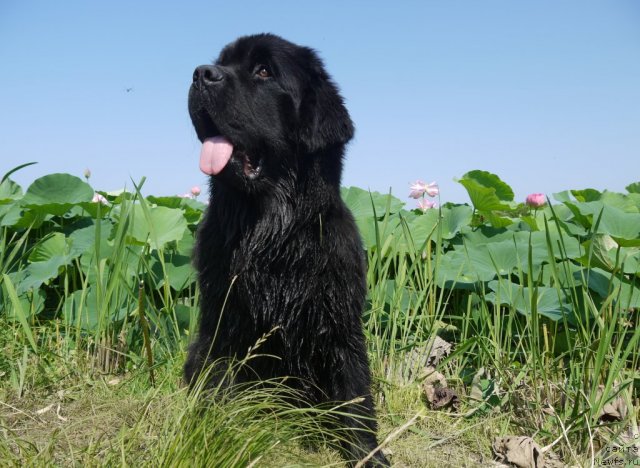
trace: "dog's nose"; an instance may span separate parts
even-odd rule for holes
[[[213,65],[203,65],[196,68],[193,75],[193,83],[200,83],[206,85],[213,85],[220,82],[224,79],[224,75],[220,67]]]

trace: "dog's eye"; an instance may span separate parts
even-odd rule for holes
[[[260,65],[256,67],[256,75],[260,77],[261,78],[268,78],[272,76],[270,71],[268,67],[264,65]]]

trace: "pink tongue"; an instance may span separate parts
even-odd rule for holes
[[[216,175],[222,171],[228,162],[233,151],[233,146],[224,136],[215,136],[217,137],[208,138],[203,142],[200,155],[200,168],[203,173],[210,175]]]

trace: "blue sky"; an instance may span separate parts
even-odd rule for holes
[[[25,186],[37,177],[57,171],[81,176],[86,166],[92,170],[91,184],[101,190],[114,190],[146,176],[144,193],[157,195],[185,193],[193,185],[207,183],[198,168],[199,145],[188,118],[186,98],[194,67],[214,59],[222,46],[241,35],[269,31],[318,50],[340,88],[356,125],[356,137],[349,148],[342,184],[393,192],[407,202],[408,183],[418,178],[440,183],[442,201],[468,201],[462,186],[453,180],[471,169],[491,170],[512,186],[521,201],[529,192],[551,193],[571,188],[592,188],[622,191],[627,184],[640,180],[640,5],[634,1],[420,1],[387,2],[289,1],[123,2],[25,1],[3,0],[0,6],[0,174],[21,163],[39,161],[13,177]]]

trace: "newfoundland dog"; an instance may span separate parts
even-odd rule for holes
[[[201,291],[199,334],[191,346],[185,368],[185,379],[193,384],[204,367],[213,366],[212,380],[216,378],[215,366],[223,359],[242,359],[261,337],[268,336],[256,356],[235,377],[236,382],[283,377],[312,404],[357,401],[344,406],[340,426],[349,434],[341,445],[344,455],[349,461],[360,460],[376,448],[376,421],[370,386],[370,373],[361,318],[366,296],[364,251],[352,216],[340,197],[340,183],[345,146],[352,137],[355,129],[337,88],[314,51],[269,34],[242,37],[224,48],[215,64],[196,67],[189,95],[189,113],[201,144],[200,169],[210,176],[211,191],[208,209],[198,231],[195,260]],[[378,450],[366,466],[388,466],[385,456]]]

